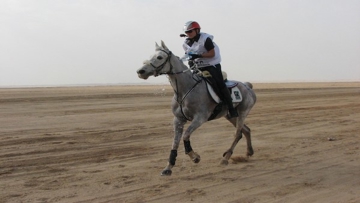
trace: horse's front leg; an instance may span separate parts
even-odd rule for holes
[[[184,133],[183,137],[185,152],[190,158],[194,163],[199,163],[200,161],[200,156],[195,152],[193,150],[190,143],[190,135],[199,127],[205,122],[207,121],[205,120],[197,120],[195,118]]]
[[[199,163],[200,161],[200,155],[199,155],[195,152],[193,150],[190,143],[190,140],[186,141],[184,140],[185,153],[187,154],[194,163]]]
[[[174,117],[173,126],[174,124],[174,138],[172,146],[172,150],[171,150],[168,163],[164,170],[161,173],[162,176],[169,176],[172,174],[172,170],[171,170],[175,164],[177,155],[177,151],[179,146],[183,131],[184,126],[186,122],[186,120],[183,120],[176,117]]]

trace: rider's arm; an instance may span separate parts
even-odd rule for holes
[[[215,50],[213,49],[209,50],[208,52],[201,54],[201,57],[204,58],[211,58],[215,56]]]
[[[202,58],[211,58],[215,56],[215,51],[214,49],[215,47],[212,40],[210,39],[212,38],[207,38],[204,45],[207,51],[207,52],[202,54]]]

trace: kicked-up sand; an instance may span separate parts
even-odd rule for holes
[[[171,177],[161,177],[160,173],[167,163],[173,139],[172,116],[170,108],[173,91],[169,85],[137,86],[61,87],[45,88],[0,88],[0,202],[125,202],[129,203],[152,202],[227,202],[232,203],[261,202],[327,202],[354,203],[360,201],[360,83],[297,83],[261,84],[253,83],[258,100],[245,122],[252,129],[252,139],[255,154],[248,160],[241,157],[246,153],[245,137],[238,144],[228,166],[220,166],[222,155],[232,144],[234,129],[231,124],[224,119],[215,120],[205,124],[191,135],[192,147],[201,157],[200,163],[195,164],[185,155],[183,145],[180,146],[176,164]]]

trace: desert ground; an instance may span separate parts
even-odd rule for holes
[[[195,165],[184,152],[183,144],[181,144],[172,176],[166,177],[159,175],[167,163],[171,148],[173,136],[172,115],[170,108],[173,91],[168,84],[160,85],[28,88],[0,88],[0,202],[124,202],[129,203],[156,202],[206,202],[247,203],[258,202],[351,203],[360,202],[360,83],[342,83],[281,83],[277,84],[253,83],[257,97],[257,103],[247,118],[246,123],[252,130],[252,139],[255,155],[245,160],[246,147],[245,136],[238,144],[228,166],[219,165],[224,151],[229,148],[233,140],[234,127],[226,120],[222,119],[207,122],[191,135],[192,148],[201,156],[201,162]]]

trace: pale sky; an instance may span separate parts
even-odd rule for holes
[[[0,87],[15,86],[40,86],[135,83],[168,83],[166,76],[152,77],[145,81],[137,77],[136,70],[142,66],[142,62],[155,53],[155,42],[162,40],[176,56],[183,56],[182,44],[184,39],[179,37],[185,22],[192,20],[198,21],[204,32],[214,35],[214,40],[220,47],[222,58],[222,69],[228,73],[229,79],[256,82],[301,82],[324,81],[360,81],[360,0],[194,0],[190,1],[182,0],[173,1],[163,0],[0,0]]]

